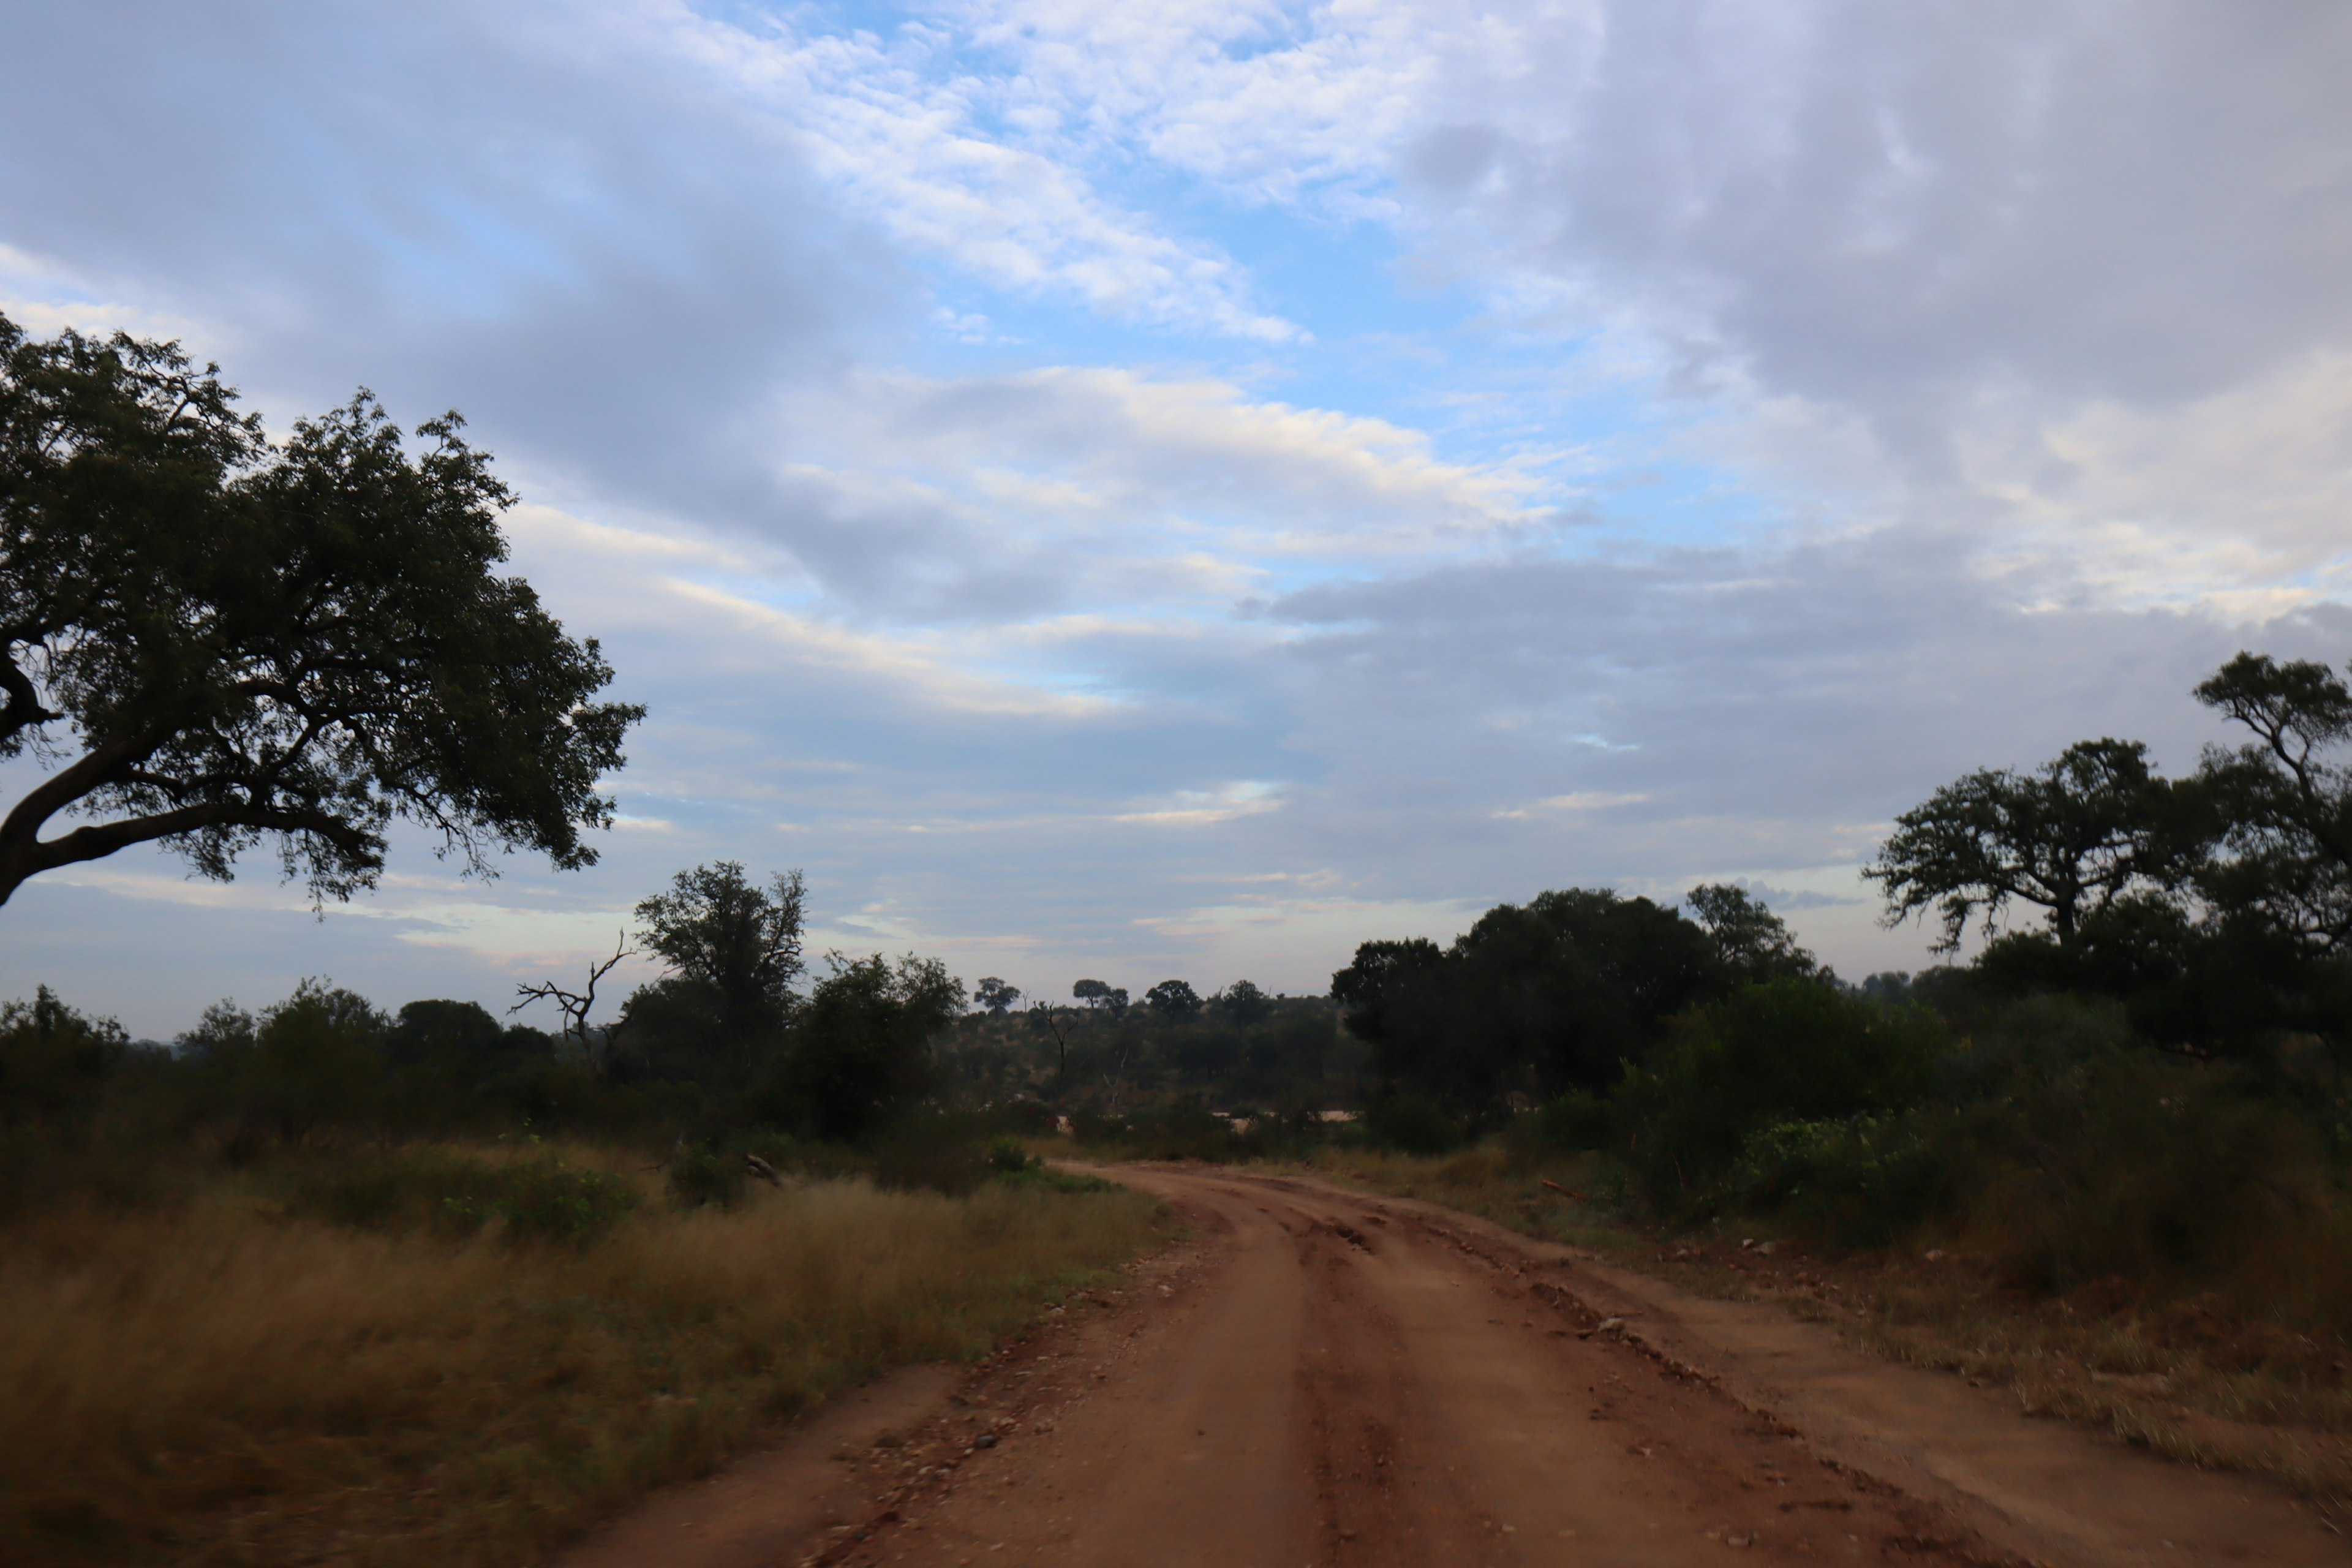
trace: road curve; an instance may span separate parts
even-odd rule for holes
[[[2309,1510],[2261,1483],[2177,1467],[2055,1422],[2029,1420],[1959,1380],[1876,1362],[1767,1305],[1704,1301],[1432,1205],[1359,1195],[1310,1181],[1201,1167],[1123,1166],[1104,1173],[1163,1197],[1190,1222],[1191,1240],[1134,1265],[1129,1283],[1056,1306],[1042,1330],[931,1397],[877,1394],[864,1427],[851,1410],[698,1487],[676,1489],[563,1554],[559,1568],[880,1567],[1434,1568],[1747,1563],[2313,1567],[2352,1563],[2352,1552]]]

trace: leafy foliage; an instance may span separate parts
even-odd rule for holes
[[[1145,1003],[1161,1016],[1172,1019],[1185,1019],[1197,1016],[1205,1005],[1193,987],[1181,979],[1169,979],[1157,984],[1146,991]]]
[[[2076,744],[2032,774],[1982,769],[1938,790],[1927,803],[1903,815],[1864,876],[1879,883],[1886,896],[1890,923],[1932,909],[1940,929],[1938,951],[1955,951],[1972,919],[1979,919],[1989,935],[2008,906],[2018,901],[2044,910],[2059,943],[2072,947],[2084,923],[2137,890],[2178,889],[2191,874],[2202,847],[2201,825],[2193,799],[2152,773],[2144,744],[2103,739]]]
[[[1625,1158],[1653,1199],[1673,1207],[1710,1202],[1753,1135],[1780,1123],[1839,1118],[1908,1105],[1923,1089],[1949,1046],[1941,1020],[1920,1009],[1888,1010],[1811,979],[1782,979],[1743,988],[1678,1020],[1667,1042],[1646,1065],[1631,1067],[1614,1099]]]
[[[594,641],[572,642],[522,581],[496,574],[508,551],[496,517],[511,499],[451,415],[422,425],[418,456],[365,392],[272,446],[210,366],[197,373],[173,344],[73,334],[37,342],[0,317],[0,757],[67,758],[0,819],[0,903],[30,876],[158,839],[184,851],[199,873],[226,880],[237,854],[269,837],[317,897],[344,898],[375,881],[395,816],[423,824],[474,873],[489,873],[493,848],[530,847],[571,868],[596,859],[583,831],[610,825],[613,803],[594,792],[641,708],[592,700],[613,678]],[[61,814],[95,819],[49,839],[40,835]]]
[[[2219,802],[2227,855],[2204,868],[2202,887],[2219,907],[2245,913],[2306,947],[2329,953],[2352,949],[2352,760],[2341,752],[2352,740],[2352,689],[2323,665],[2241,653],[2196,689],[2199,700],[2253,732],[2255,739],[2233,752],[2216,750],[2206,757],[2202,777]]]
[[[1735,972],[1709,931],[1650,900],[1591,889],[1542,893],[1524,907],[1506,904],[1490,910],[1446,950],[1424,939],[1365,943],[1331,985],[1349,1029],[1372,1046],[1377,1074],[1395,1092],[1410,1088],[1461,1116],[1490,1123],[1503,1119],[1514,1096],[1523,1102],[1548,1099],[1576,1086],[1597,1089],[1615,1081],[1622,1063],[1644,1055],[1672,1016],[1729,989]]]
[[[814,988],[783,1064],[782,1104],[820,1138],[855,1140],[872,1134],[900,1110],[919,1100],[932,1085],[929,1041],[963,1011],[963,987],[939,961],[909,955],[896,961],[877,954],[864,959],[834,958],[830,973]]]

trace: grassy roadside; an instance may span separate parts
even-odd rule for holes
[[[2112,1279],[2060,1294],[2017,1289],[1963,1237],[1916,1250],[1849,1251],[1780,1236],[1752,1221],[1672,1235],[1623,1221],[1601,1197],[1609,1173],[1595,1156],[1533,1166],[1489,1145],[1443,1157],[1326,1149],[1295,1169],[1370,1191],[1439,1203],[1536,1237],[1586,1248],[1614,1263],[1715,1299],[1766,1300],[1834,1329],[1846,1342],[1898,1362],[1954,1373],[1979,1385],[2011,1389],[2023,1411],[2102,1429],[2185,1463],[2273,1477],[2336,1516],[2352,1513],[2352,1387],[2347,1387],[2347,1349],[2337,1336],[2238,1309],[2224,1289],[2176,1293]]]
[[[168,1205],[54,1208],[18,1222],[0,1243],[0,1559],[29,1568],[156,1563],[493,1565],[528,1563],[541,1548],[652,1486],[704,1470],[772,1424],[887,1365],[976,1354],[1056,1295],[1150,1245],[1165,1226],[1156,1205],[1125,1190],[1069,1192],[1038,1182],[992,1182],[965,1196],[877,1190],[862,1181],[821,1182],[754,1194],[736,1209],[676,1207],[635,1157],[584,1148],[514,1152],[449,1148],[405,1154],[386,1169],[198,1171]]]

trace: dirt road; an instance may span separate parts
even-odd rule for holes
[[[1061,1310],[1054,1327],[975,1372],[939,1417],[837,1450],[836,1522],[782,1561],[943,1568],[1340,1565],[1677,1564],[1723,1562],[1971,1563],[2347,1563],[2352,1554],[2310,1511],[2246,1481],[2190,1471],[2047,1422],[2028,1421],[1952,1379],[1869,1362],[1769,1309],[1697,1302],[1424,1205],[1354,1196],[1312,1184],[1202,1170],[1122,1168],[1120,1177],[1164,1196],[1192,1221],[1194,1240],[1139,1268],[1132,1284]],[[568,1560],[735,1568],[674,1535],[677,1550]]]

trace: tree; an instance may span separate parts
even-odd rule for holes
[[[1694,888],[1685,898],[1691,915],[1713,938],[1727,964],[1742,979],[1757,983],[1787,977],[1810,977],[1822,972],[1814,954],[1799,945],[1781,919],[1741,887],[1727,884],[1706,884]]]
[[[595,1001],[596,988],[606,975],[635,951],[627,948],[625,936],[616,938],[615,951],[609,958],[587,963],[584,992],[574,994],[551,982],[517,984],[518,1001],[509,1008],[509,1016],[540,1000],[554,1000],[562,1020],[562,1035],[574,1043],[582,1059],[593,1072],[604,1070],[604,1055],[591,1038],[588,1018]]]
[[[773,875],[765,888],[750,883],[740,862],[722,861],[677,872],[669,892],[648,897],[635,907],[636,918],[646,924],[638,938],[678,975],[709,988],[719,1001],[722,1026],[739,1031],[780,1025],[793,1009],[793,984],[803,971],[803,875],[798,870]]]
[[[865,1137],[920,1098],[930,1087],[929,1041],[964,1009],[963,985],[937,960],[906,956],[894,963],[877,954],[859,961],[833,957],[830,973],[812,991],[785,1063],[787,1097],[809,1129],[823,1139],[851,1140]]]
[[[1675,1013],[1726,993],[1736,977],[1705,929],[1643,898],[1624,899],[1609,890],[1579,889],[1541,893],[1526,906],[1497,905],[1445,950],[1424,939],[1362,944],[1350,966],[1333,976],[1332,992],[1349,1030],[1370,1046],[1383,1092],[1422,1094],[1474,1121],[1497,1121],[1515,1098],[1548,1098],[1572,1088],[1599,1091],[1616,1080],[1624,1063],[1642,1058]]]
[[[1145,1003],[1162,1017],[1173,1021],[1181,1021],[1196,1016],[1203,1006],[1203,1001],[1189,984],[1180,979],[1170,979],[1150,987],[1145,994]]]
[[[1055,1043],[1056,1057],[1055,1095],[1057,1102],[1066,1090],[1068,1061],[1069,1030],[1052,1004],[1041,999],[1033,1002],[1028,1015],[1033,1029],[1047,1034]]]
[[[96,1107],[110,1079],[132,1049],[121,1026],[110,1018],[89,1018],[64,1004],[44,984],[30,1003],[14,1001],[0,1005],[0,1127],[26,1122],[55,1128]]]
[[[1983,769],[1939,789],[1926,803],[1903,816],[1864,876],[1881,884],[1889,927],[1932,908],[1942,931],[1935,951],[1955,951],[1970,920],[1980,916],[1988,936],[2012,900],[2042,909],[2060,947],[2073,949],[2084,921],[2132,891],[2172,891],[2185,883],[2204,856],[2205,841],[2194,791],[2180,789],[2152,773],[2144,744],[2105,739],[2077,743],[2033,773]]]
[[[2338,750],[2352,742],[2352,689],[2325,666],[2242,652],[2194,690],[2199,700],[2254,733],[2255,740],[2236,751],[2209,750],[2199,776],[2213,798],[2228,857],[2207,865],[2200,879],[2203,890],[2223,911],[2251,914],[2309,949],[2332,952],[2352,949],[2352,766]]]
[[[274,837],[288,876],[305,878],[315,900],[374,885],[395,816],[421,824],[473,874],[491,874],[490,850],[536,849],[565,869],[594,862],[583,831],[610,826],[614,806],[594,786],[623,762],[621,741],[641,707],[591,700],[613,678],[595,641],[572,641],[521,580],[496,574],[508,551],[496,517],[513,500],[449,415],[421,426],[416,457],[367,392],[272,444],[209,364],[199,374],[173,343],[62,335],[38,342],[0,316],[0,761],[28,753],[57,766],[0,818],[0,904],[32,876],[151,841],[178,848],[203,875],[226,880],[239,852]],[[52,838],[41,835],[61,815],[90,819]]]
[[[984,977],[977,982],[973,989],[973,1000],[976,1006],[996,1017],[1003,1017],[1020,999],[1023,994],[1019,988],[1008,984],[999,977]]]
[[[1124,1013],[1129,1005],[1129,994],[1124,988],[1115,988],[1097,979],[1081,979],[1073,984],[1072,996],[1091,1007],[1109,1012],[1115,1016]]]
[[[1245,1027],[1264,1018],[1272,1009],[1272,999],[1252,982],[1244,979],[1235,981],[1220,992],[1216,999],[1234,1024]]]

